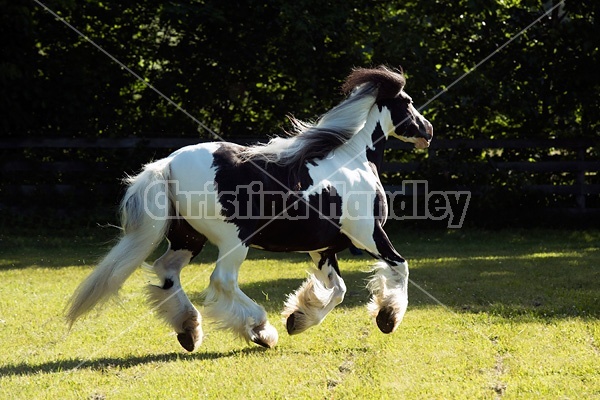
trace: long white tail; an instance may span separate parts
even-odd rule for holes
[[[170,197],[168,180],[170,176],[170,157],[146,165],[141,173],[126,180],[129,187],[121,203],[121,218],[123,230],[122,236],[119,241],[110,251],[87,278],[81,283],[67,304],[66,319],[70,326],[79,318],[107,299],[116,294],[124,282],[161,242],[169,226]]]

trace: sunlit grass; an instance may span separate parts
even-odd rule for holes
[[[181,349],[173,333],[153,316],[146,304],[142,288],[148,278],[140,268],[125,285],[118,302],[112,302],[68,332],[62,318],[63,305],[78,283],[89,273],[92,264],[107,248],[107,238],[83,232],[73,236],[17,235],[0,237],[0,276],[2,284],[0,302],[0,398],[108,398],[274,398],[387,398],[391,399],[454,398],[592,398],[600,396],[600,233],[567,231],[452,231],[396,232],[391,238],[400,252],[410,260],[412,284],[409,289],[409,309],[400,328],[392,335],[381,334],[365,312],[368,295],[364,285],[371,260],[342,253],[340,264],[348,289],[344,303],[334,310],[320,326],[290,338],[279,315],[285,296],[300,285],[311,265],[306,256],[252,251],[240,274],[241,289],[265,307],[274,326],[280,331],[280,342],[275,349],[267,350],[242,342],[229,333],[215,330],[207,320],[204,324],[205,338],[199,350],[191,355]],[[183,274],[184,288],[194,303],[200,304],[217,252],[210,246]]]

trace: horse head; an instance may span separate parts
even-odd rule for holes
[[[392,136],[406,142],[413,143],[416,148],[428,148],[433,136],[433,125],[414,107],[412,99],[404,90],[406,81],[402,71],[393,71],[384,66],[373,69],[357,68],[351,73],[342,87],[343,91],[347,93],[358,90],[368,90],[376,92],[376,103],[380,112],[386,116],[380,123],[386,138]]]

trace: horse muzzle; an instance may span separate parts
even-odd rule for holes
[[[415,142],[414,143],[415,148],[419,149],[423,149],[428,148],[430,144],[430,140],[428,140],[424,138],[417,138]]]

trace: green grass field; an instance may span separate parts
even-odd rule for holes
[[[173,398],[362,399],[587,399],[600,397],[600,232],[529,230],[499,232],[475,230],[436,231],[396,231],[390,235],[397,249],[410,261],[412,283],[409,289],[409,308],[399,329],[392,336],[380,333],[366,311],[369,258],[341,254],[340,264],[348,289],[345,301],[319,326],[297,336],[289,337],[279,314],[286,295],[300,286],[310,266],[308,256],[251,252],[240,273],[241,288],[267,309],[271,321],[281,334],[278,347],[268,350],[237,340],[231,333],[217,331],[204,320],[205,341],[196,353],[187,353],[180,347],[174,334],[154,316],[145,303],[143,287],[148,278],[140,268],[125,285],[118,302],[109,302],[103,310],[78,323],[68,333],[61,314],[68,297],[109,245],[110,229],[72,233],[26,232],[14,235],[0,234],[0,399],[169,399]],[[184,288],[194,303],[200,305],[200,294],[207,284],[217,252],[209,247],[183,273]]]

